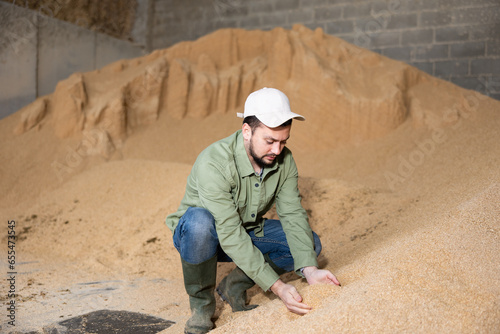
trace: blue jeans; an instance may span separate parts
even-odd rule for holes
[[[232,262],[231,258],[221,249],[216,231],[214,218],[209,211],[203,208],[195,207],[190,207],[181,218],[175,230],[173,237],[174,246],[179,252],[182,258],[189,263],[196,264],[202,263],[217,254],[217,258],[218,262]],[[248,232],[252,242],[263,254],[268,254],[269,258],[277,266],[287,272],[294,270],[294,262],[280,221],[267,219],[264,225],[264,237],[256,237],[253,231]],[[319,255],[321,251],[321,243],[317,234],[313,232],[315,253]]]

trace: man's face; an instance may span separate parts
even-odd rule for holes
[[[262,124],[252,132],[251,128],[247,124],[243,124],[243,132],[245,140],[245,147],[253,166],[261,168],[274,166],[276,157],[281,153],[290,135],[291,125],[286,127],[270,128]]]

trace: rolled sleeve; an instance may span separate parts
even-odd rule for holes
[[[301,204],[301,198],[298,187],[298,173],[296,164],[290,156],[290,161],[286,164],[288,167],[286,172],[287,176],[276,197],[276,205],[277,213],[282,223],[283,229],[286,235],[290,250],[294,260],[294,267],[295,271],[300,270],[300,268],[308,266],[318,266],[317,260],[317,256],[314,250],[314,241],[311,228],[308,222],[308,218],[307,213]]]

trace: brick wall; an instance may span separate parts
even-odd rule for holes
[[[322,27],[326,33],[340,37],[354,44],[380,53],[388,57],[406,62],[430,74],[450,81],[465,88],[476,90],[500,100],[500,0],[378,0],[374,1],[358,0],[179,0],[155,0],[151,36],[153,48],[163,48],[183,40],[193,40],[217,29],[227,27],[250,29],[271,29],[277,26],[289,28],[296,23],[301,23],[311,28]]]
[[[138,57],[144,54],[144,48],[140,46],[77,26],[4,1],[0,1],[0,119],[7,116],[32,102],[38,97],[53,92],[58,82],[69,77],[72,73],[89,71],[100,68],[118,59]]]

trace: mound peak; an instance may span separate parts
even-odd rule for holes
[[[411,117],[416,125],[429,125],[427,111],[419,101],[419,94],[412,93],[413,88],[433,80],[438,81],[412,67],[350,44],[338,38],[324,34],[320,27],[313,31],[298,24],[291,30],[276,28],[271,31],[247,31],[239,29],[223,29],[192,42],[182,42],[164,50],[158,50],[144,57],[119,61],[92,72],[74,74],[57,85],[54,93],[40,98],[23,109],[21,120],[14,132],[20,134],[48,121],[59,138],[86,135],[98,138],[99,147],[92,151],[107,157],[116,149],[120,148],[127,137],[137,127],[155,122],[162,113],[177,119],[188,118],[201,119],[214,114],[224,114],[242,109],[246,97],[253,91],[266,86],[279,88],[288,95],[294,111],[306,116],[310,124],[308,133],[297,133],[304,147],[333,148],[346,143],[358,143],[386,135]]]

